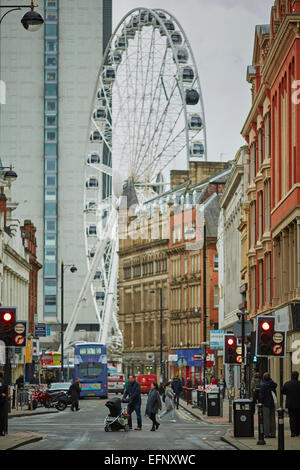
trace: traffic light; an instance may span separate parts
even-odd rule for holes
[[[237,343],[237,337],[233,334],[225,334],[224,337],[224,363],[231,364],[240,364],[242,360],[241,349],[241,348]]]
[[[266,356],[281,357],[285,356],[286,342],[286,332],[280,331],[275,331],[275,316],[257,316],[256,343],[256,356]]]
[[[6,346],[13,346],[13,344],[12,343],[15,331],[14,330],[16,323],[16,308],[10,307],[0,307],[0,339],[4,342]]]

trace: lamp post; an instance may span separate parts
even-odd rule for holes
[[[63,382],[64,380],[64,270],[68,267],[70,267],[70,271],[74,274],[77,270],[77,268],[73,265],[64,264],[63,259],[61,262],[61,378]]]
[[[163,381],[163,359],[162,342],[163,344],[162,335],[162,309],[163,311],[162,302],[162,289],[160,286],[159,290],[160,300],[160,341],[160,383],[164,382]],[[154,294],[155,292],[155,290],[150,290],[149,293]]]
[[[0,25],[5,17],[10,13],[14,11],[20,10],[24,8],[30,8],[30,10],[25,14],[21,20],[23,27],[27,30],[31,32],[37,31],[43,25],[44,21],[41,15],[33,9],[39,5],[34,5],[33,0],[31,0],[31,5],[0,5],[0,8],[8,9],[7,13],[4,13],[0,19]]]

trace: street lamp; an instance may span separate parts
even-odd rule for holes
[[[160,383],[162,383],[163,379],[162,370],[163,372],[163,361],[162,342],[162,288],[159,288],[160,300]],[[149,292],[150,294],[154,294],[155,292],[155,290],[150,290]]]
[[[33,9],[39,5],[34,5],[33,0],[31,0],[31,5],[0,5],[0,8],[6,8],[10,9],[0,18],[0,25],[7,14],[14,11],[20,10],[23,8],[30,8],[30,10],[25,14],[21,20],[23,27],[30,32],[34,32],[40,29],[44,22],[43,17],[37,12]]]
[[[6,169],[9,170],[5,172],[3,176],[5,180],[7,180],[9,184],[16,180],[17,176],[16,172],[13,170],[13,166],[11,165],[8,167],[0,167],[0,172]]]
[[[62,259],[61,266],[61,373],[62,381],[64,381],[64,369],[63,371],[64,365],[64,329],[63,331],[64,325],[64,270],[68,267],[70,267],[70,271],[74,274],[77,270],[76,266],[74,264],[72,265],[64,264],[63,260]]]

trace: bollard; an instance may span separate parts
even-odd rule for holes
[[[258,410],[258,438],[257,445],[265,445],[266,443],[264,439],[263,417],[263,404],[259,403],[257,404]]]
[[[284,409],[280,408],[278,410],[277,408],[278,418],[278,450],[284,450]]]
[[[232,397],[230,392],[229,397],[229,423],[232,423]]]

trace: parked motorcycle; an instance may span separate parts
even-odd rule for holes
[[[38,390],[33,394],[32,401],[32,406],[34,410],[38,407],[53,408],[55,407],[58,411],[63,411],[67,407],[68,403],[68,397],[66,393],[59,391],[53,392],[47,391],[45,392]]]

